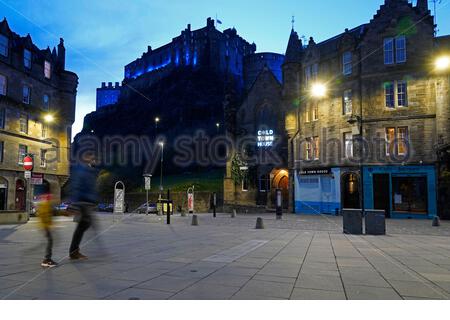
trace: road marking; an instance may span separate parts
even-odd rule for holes
[[[240,258],[257,249],[267,243],[269,241],[259,240],[252,240],[232,248],[223,251],[215,255],[213,255],[207,258],[203,259],[203,261],[211,262],[230,263]]]

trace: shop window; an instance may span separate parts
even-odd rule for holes
[[[427,181],[427,177],[392,177],[393,207],[394,211],[399,212],[426,214],[428,211],[428,200]]]

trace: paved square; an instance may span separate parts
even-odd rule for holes
[[[388,236],[351,236],[342,234],[342,218],[326,216],[302,216],[286,215],[278,222],[272,214],[239,215],[234,219],[223,213],[215,219],[209,214],[199,215],[200,226],[190,226],[190,217],[173,216],[171,226],[165,225],[165,219],[157,216],[132,215],[118,217],[99,213],[95,229],[89,230],[85,236],[82,251],[91,258],[82,262],[71,262],[66,257],[69,244],[75,224],[68,218],[59,218],[56,224],[54,259],[61,262],[58,268],[44,270],[39,266],[45,247],[44,237],[35,220],[23,226],[0,226],[0,298],[7,299],[209,299],[312,299],[316,300],[365,299],[450,299],[450,223],[444,221],[440,228],[433,228],[430,221],[408,220],[387,220]],[[266,229],[254,230],[257,217],[263,217]]]

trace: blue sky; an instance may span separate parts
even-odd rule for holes
[[[299,34],[308,37],[313,36],[317,41],[321,41],[360,24],[368,22],[384,0],[323,0],[319,1],[301,0],[230,0],[224,1],[202,0],[65,0],[0,0],[0,16],[6,16],[12,29],[22,35],[30,33],[35,44],[42,48],[56,46],[62,36],[65,40],[67,51],[67,68],[77,73],[80,79],[77,101],[77,114],[73,130],[76,134],[82,127],[84,115],[95,110],[95,90],[102,81],[121,81],[123,77],[123,67],[141,55],[150,44],[154,49],[168,42],[177,35],[190,23],[194,29],[206,26],[206,18],[218,16],[223,23],[220,29],[235,27],[240,35],[250,42],[256,42],[259,51],[267,51],[284,53],[290,32],[292,15],[295,15],[295,27]],[[450,34],[450,0],[443,0],[438,6],[438,19],[440,35]]]

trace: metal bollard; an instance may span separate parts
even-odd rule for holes
[[[166,211],[167,219],[167,224],[170,225],[171,221],[171,214],[170,197],[170,189],[168,189],[167,192],[167,213]]]
[[[197,215],[193,215],[192,218],[192,224],[190,225],[194,226],[198,226],[199,224],[198,217]]]
[[[213,196],[213,216],[215,219],[217,215],[216,214],[217,199],[217,195],[214,191]]]
[[[436,216],[436,217],[433,218],[432,226],[435,227],[439,227],[441,226],[440,219],[440,218]]]
[[[260,230],[265,228],[264,225],[263,219],[259,217],[258,219],[257,217],[256,225],[255,229],[256,229]]]
[[[276,192],[276,218],[277,220],[281,220],[282,218],[282,213],[283,215],[282,208],[282,193],[281,189],[277,189]]]
[[[234,208],[231,214],[231,218],[236,218],[237,214],[236,210]]]

